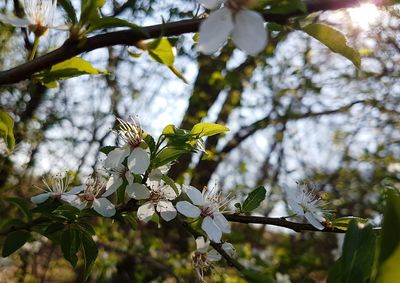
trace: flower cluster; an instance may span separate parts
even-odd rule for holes
[[[248,10],[251,0],[199,0],[199,3],[209,10],[212,10],[208,18],[200,25],[199,51],[206,54],[210,54],[215,53],[218,49],[224,45],[230,35],[236,46],[249,54],[254,56],[261,52],[265,47],[267,43],[267,34],[264,25],[264,19],[259,13]]]

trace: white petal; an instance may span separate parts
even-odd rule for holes
[[[165,185],[161,187],[161,190],[165,198],[169,200],[173,200],[177,198],[177,195],[175,191],[172,187],[168,185]]]
[[[157,168],[152,170],[151,171],[148,178],[150,179],[148,180],[157,181],[161,181],[163,175],[160,169]]]
[[[211,217],[207,216],[203,221],[201,227],[206,233],[209,239],[214,242],[219,243],[221,239],[222,235],[222,233],[218,226],[215,223]]]
[[[214,250],[210,250],[207,254],[207,259],[212,262],[215,262],[221,260],[221,256],[217,251],[213,249]]]
[[[18,18],[11,15],[7,16],[0,14],[0,22],[1,22],[12,25],[16,27],[27,27],[31,24],[29,20],[25,19]]]
[[[144,174],[148,168],[150,164],[149,154],[143,149],[141,148],[135,148],[131,153],[128,158],[128,167],[131,172],[135,174]]]
[[[221,47],[222,47],[228,38],[234,27],[231,11],[227,8],[223,8],[218,10],[211,12],[209,17],[201,23],[199,30],[200,35],[199,42],[199,51],[205,54],[211,54],[217,51]]]
[[[290,206],[290,207],[297,215],[302,216],[304,215],[304,211],[303,209],[296,200],[291,198],[290,196],[289,198],[287,198],[288,205]]]
[[[114,193],[123,183],[123,179],[119,177],[118,176],[114,178],[114,176],[108,180],[106,187],[106,191],[102,194],[103,197],[107,197]]]
[[[138,219],[144,222],[148,222],[152,217],[155,212],[155,209],[153,203],[149,202],[148,202],[139,207],[137,214]]]
[[[159,201],[157,205],[157,211],[160,212],[161,217],[166,221],[169,221],[175,218],[177,214],[177,212],[175,208],[171,202],[169,201]]]
[[[69,194],[74,195],[81,193],[85,188],[85,186],[83,185],[79,185],[81,186],[77,186],[66,192],[65,194]]]
[[[50,196],[50,194],[48,193],[45,193],[41,194],[31,197],[31,201],[36,204],[40,204],[46,201]]]
[[[178,211],[180,213],[187,217],[192,218],[196,218],[200,216],[201,212],[201,210],[197,207],[190,203],[186,201],[180,201],[176,204],[176,208]]]
[[[203,236],[199,236],[201,237],[197,237],[195,241],[196,241],[196,251],[200,252],[201,253],[206,253],[209,247],[209,241],[206,242]]]
[[[249,54],[255,56],[265,48],[267,41],[267,34],[264,25],[264,20],[262,16],[258,13],[253,11],[247,10],[242,10],[235,14],[234,19],[235,23],[232,37],[235,45]]]
[[[125,148],[116,148],[110,152],[107,157],[104,161],[104,167],[107,168],[115,168],[121,165],[121,164],[124,160],[129,154],[130,153],[129,149]]]
[[[79,209],[80,210],[82,210],[86,208],[88,203],[87,201],[81,201],[79,197],[77,199],[73,199],[69,204]]]
[[[150,191],[149,190],[145,185],[137,183],[132,183],[134,184],[129,184],[126,189],[126,191],[129,196],[130,197],[139,200],[148,199],[150,195]]]
[[[74,203],[80,203],[80,199],[77,195],[71,194],[62,194],[61,196],[61,200],[68,203],[72,205]]]
[[[93,208],[96,212],[105,217],[112,217],[116,212],[115,206],[107,199],[105,198],[98,198],[93,201]]]
[[[192,186],[186,186],[185,184],[184,189],[185,193],[186,193],[194,205],[203,205],[204,203],[204,199],[202,194],[199,190]]]
[[[134,177],[128,170],[125,174],[125,178],[126,178],[129,184],[133,184],[134,182]]]
[[[223,1],[224,0],[198,0],[199,4],[200,4],[206,8],[207,9],[212,10],[216,9],[220,7]]]
[[[236,250],[233,245],[227,242],[225,242],[222,246],[223,250],[230,256],[232,257],[235,256],[236,252]]]
[[[213,216],[214,221],[216,224],[220,229],[223,233],[230,233],[231,231],[229,223],[225,217],[224,218],[223,214],[218,212],[219,213],[214,213]]]
[[[314,215],[309,212],[306,212],[304,215],[310,224],[314,226],[316,228],[320,230],[323,230],[325,228],[314,216]]]

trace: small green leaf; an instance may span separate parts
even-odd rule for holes
[[[101,148],[100,151],[101,152],[107,155],[113,150],[118,147],[114,146],[105,146]]]
[[[347,45],[347,41],[344,35],[339,31],[334,28],[324,24],[320,24],[310,24],[303,28],[303,31],[318,40],[325,45],[334,52],[340,54],[348,59],[353,62],[354,65],[359,69],[361,65],[361,57],[358,51],[351,47]]]
[[[368,221],[368,219],[360,218],[352,216],[346,216],[348,217],[343,217],[334,219],[332,222],[332,226],[335,228],[337,228],[345,231],[347,230],[350,223],[353,220],[357,221],[357,223],[366,224]]]
[[[162,135],[173,135],[175,134],[175,130],[177,129],[174,125],[170,124],[166,126],[165,126],[162,132]]]
[[[180,156],[183,154],[188,152],[188,151],[176,148],[167,147],[160,152],[154,160],[154,166],[155,168],[160,167],[170,162],[175,160]]]
[[[15,205],[22,213],[25,219],[29,221],[32,219],[32,214],[30,210],[30,205],[28,201],[22,198],[10,197],[11,198],[7,198],[4,200]]]
[[[70,78],[79,76],[84,75],[88,75],[109,74],[105,71],[99,70],[95,68],[88,62],[83,59],[78,57],[75,57],[55,65],[48,71],[43,72],[38,75],[38,77],[41,83],[48,86],[54,86],[54,82],[58,80],[65,80]]]
[[[78,20],[77,19],[76,12],[72,4],[69,0],[58,0],[58,2],[57,3],[63,8],[66,13],[68,19],[71,24],[76,24]]]
[[[259,186],[261,187],[258,187],[250,193],[243,203],[242,207],[242,211],[245,213],[248,213],[252,211],[258,207],[265,198],[266,196],[266,190],[263,186]]]
[[[238,210],[239,214],[240,213],[242,212],[242,208],[241,203],[235,203],[234,205]]]
[[[22,230],[17,230],[8,234],[3,244],[2,255],[3,257],[7,257],[16,251],[20,248],[28,241],[30,237],[30,233],[28,231]]]
[[[81,244],[81,240],[79,236],[79,232],[78,230],[70,228],[62,232],[61,239],[61,249],[63,253],[64,258],[71,263],[72,266],[75,267],[78,260],[77,253]]]
[[[178,197],[180,193],[180,191],[177,186],[175,182],[169,177],[165,175],[164,176],[163,174],[162,179],[165,183],[171,187],[172,187],[175,192]]]
[[[88,235],[85,233],[80,233],[80,239],[82,243],[82,245],[81,249],[84,260],[84,281],[86,281],[88,277],[89,276],[93,265],[97,257],[98,253],[98,248],[92,237]]]
[[[148,134],[147,134],[144,139],[144,140],[149,148],[151,153],[155,151],[155,147],[156,145],[154,140],[152,136]]]
[[[52,234],[60,231],[64,229],[65,225],[63,223],[57,222],[55,222],[51,224],[44,230],[43,235],[48,236]]]
[[[199,137],[200,138],[206,136],[211,136],[229,131],[229,128],[225,127],[225,126],[213,123],[203,122],[204,123],[199,123],[195,125],[194,126],[190,132],[190,133]]]
[[[144,37],[148,37],[148,35],[146,31],[141,28],[141,27],[127,21],[118,18],[108,17],[102,17],[104,18],[99,18],[95,19],[90,22],[90,26],[87,31],[91,32],[102,29],[114,28],[121,27],[128,27],[140,34]]]
[[[4,138],[3,139],[9,151],[13,151],[15,144],[15,140],[13,130],[14,126],[14,122],[11,116],[6,112],[2,110],[0,110],[0,138]]]

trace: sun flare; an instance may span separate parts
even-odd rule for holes
[[[348,9],[348,12],[350,16],[351,20],[352,23],[356,26],[364,30],[365,30],[369,29],[371,25],[372,25],[378,21],[380,15],[380,11],[379,10],[375,5],[368,3],[366,3],[356,8],[352,8]]]

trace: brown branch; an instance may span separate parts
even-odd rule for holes
[[[284,218],[275,218],[259,216],[247,216],[235,214],[224,214],[226,219],[231,222],[235,222],[247,224],[263,224],[277,226],[287,228],[292,230],[296,232],[310,231],[319,232],[345,233],[346,231],[336,228],[332,228],[326,227],[322,231],[316,228],[310,224],[293,222],[289,221]]]
[[[141,40],[160,37],[161,36],[176,36],[188,33],[197,32],[200,24],[203,19],[190,19],[170,23],[143,27],[142,30],[125,30],[100,34],[79,42],[67,40],[61,47],[49,53],[11,69],[0,72],[0,85],[12,84],[27,79],[36,72],[42,71],[52,66],[82,53],[109,46],[118,45],[125,45],[132,46]],[[333,10],[355,6],[359,4],[360,0],[344,0],[340,1],[334,0],[326,0],[324,1],[311,1],[307,3],[308,13],[312,13],[318,11]],[[265,21],[269,22],[286,23],[288,19],[306,14],[298,12],[291,13],[286,15],[278,15],[265,12],[263,14]],[[384,0],[373,0],[378,5],[383,5]]]

